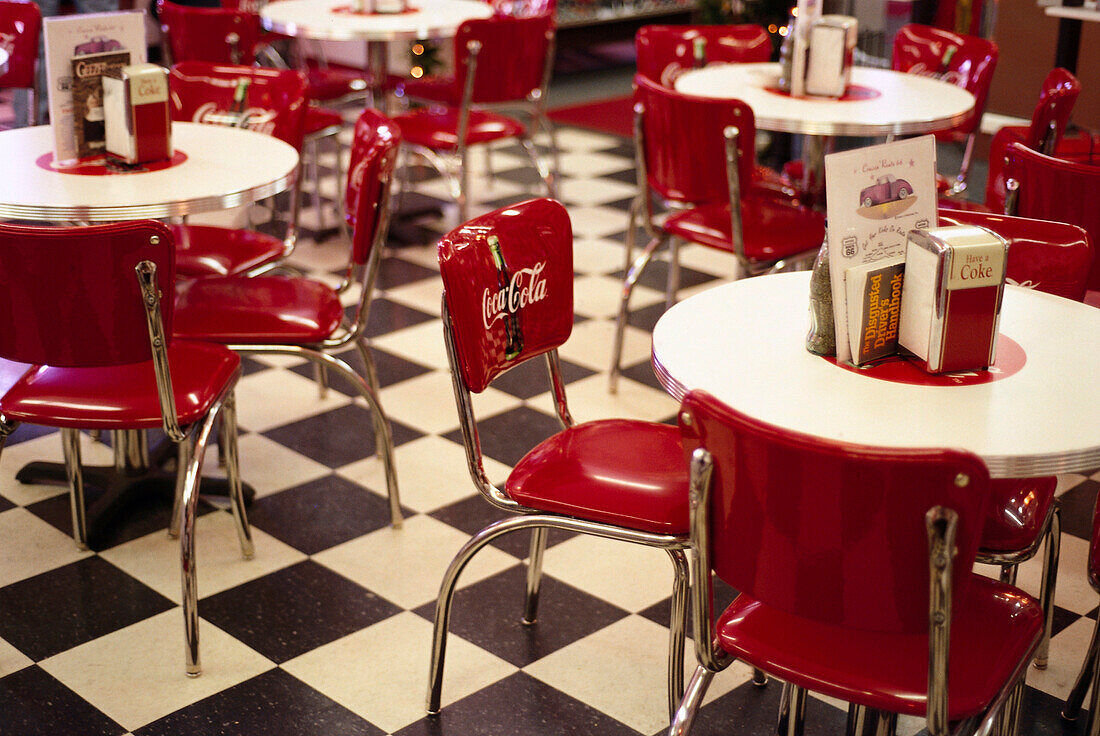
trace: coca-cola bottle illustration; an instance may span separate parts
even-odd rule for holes
[[[521,322],[517,303],[515,311],[512,307],[510,290],[512,278],[496,235],[491,235],[486,239],[497,273],[498,289],[505,294],[504,317],[506,335],[505,360],[513,360],[523,351],[524,343]]]
[[[239,77],[236,83],[233,96],[233,104],[231,112],[233,118],[232,127],[245,127],[245,114],[244,114],[248,88],[251,80],[247,77]]]

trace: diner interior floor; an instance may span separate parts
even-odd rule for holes
[[[338,382],[322,400],[308,366],[293,358],[246,358],[238,393],[242,475],[258,492],[249,510],[256,543],[255,559],[243,561],[226,507],[202,504],[197,539],[203,675],[185,678],[178,545],[165,534],[168,510],[163,499],[151,499],[119,518],[97,552],[78,552],[71,538],[67,497],[63,488],[17,483],[13,474],[28,460],[61,460],[58,434],[24,426],[9,441],[0,461],[0,735],[165,736],[192,734],[596,735],[658,734],[668,725],[664,683],[671,570],[664,552],[590,537],[551,533],[538,625],[520,625],[527,539],[508,538],[481,552],[459,580],[440,716],[425,717],[424,706],[434,601],[447,562],[472,533],[500,515],[476,494],[467,470],[442,339],[435,240],[456,221],[451,207],[437,214],[395,222],[372,307],[369,334],[381,375],[381,398],[394,429],[404,528],[391,529],[368,411]],[[607,367],[619,292],[627,205],[634,192],[633,148],[621,138],[561,127],[561,197],[575,228],[576,326],[561,353],[574,417],[581,420],[618,416],[672,422],[678,406],[659,388],[649,364],[649,330],[663,309],[661,264],[656,264],[636,291],[625,353],[626,376],[616,396],[607,391]],[[1029,671],[1023,734],[1083,733],[1083,718],[1067,727],[1058,710],[1084,655],[1098,603],[1085,578],[1087,539],[1100,473],[1063,477],[1060,490],[1065,517],[1050,668]],[[557,428],[539,364],[508,373],[476,400],[489,476],[499,480],[530,446]],[[747,667],[735,665],[715,679],[694,734],[771,734],[781,684],[753,687]],[[484,176],[485,157],[473,155],[478,212],[528,197],[531,177],[514,150],[493,153],[494,178]],[[292,263],[333,283],[347,245],[337,234],[322,238],[307,201],[304,236]],[[682,296],[711,287],[732,273],[732,260],[721,254],[686,248]],[[813,697],[808,710],[808,733],[839,732],[845,721],[839,705]],[[110,463],[110,449],[84,436],[84,462]],[[1019,574],[1022,586],[1036,592],[1039,566],[1033,560]],[[427,181],[420,192],[443,196],[442,181]],[[923,723],[903,718],[900,733],[913,734]],[[218,473],[214,450],[207,454],[206,473]]]

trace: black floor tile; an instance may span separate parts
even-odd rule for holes
[[[434,319],[432,315],[384,298],[377,298],[372,300],[365,333],[370,337],[374,337],[416,325]],[[350,320],[354,317],[356,306],[346,308],[345,312]]]
[[[1052,617],[1052,631],[1051,636],[1055,636],[1081,618],[1079,615],[1055,605]]]
[[[0,513],[11,509],[16,507],[16,504],[4,497],[0,495]]]
[[[0,732],[6,736],[57,736],[61,734],[79,734],[83,736],[117,736],[126,732],[123,728],[37,666],[30,666],[0,679]]]
[[[1093,509],[1096,503],[1097,491],[1100,487],[1100,482],[1092,480],[1086,480],[1068,490],[1059,497],[1062,510],[1062,532],[1084,539],[1090,539],[1092,531]]]
[[[493,381],[492,387],[521,399],[528,399],[545,392],[551,389],[545,360],[537,358],[525,362],[505,372]],[[576,364],[560,360],[563,381],[567,384],[593,375],[594,371]]]
[[[247,356],[241,356],[241,367],[242,375],[245,376],[253,374],[265,370],[267,370],[271,367]]]
[[[479,433],[483,454],[513,467],[527,452],[540,442],[561,430],[561,425],[556,418],[525,406],[514,409],[485,419],[479,422]],[[463,443],[460,431],[456,430],[444,436],[458,443]]]
[[[633,166],[620,171],[607,174],[603,174],[600,178],[633,185],[637,183],[637,175],[635,170]],[[633,156],[633,146],[631,146],[631,156]]]
[[[55,428],[23,423],[5,440],[4,446],[10,446],[52,433],[57,432]]]
[[[667,248],[658,251],[647,265],[639,278],[638,283],[659,291],[663,294],[666,289],[669,267],[666,260]],[[717,276],[689,268],[681,263],[680,272],[680,290],[701,285],[717,280]],[[641,238],[634,252],[634,258],[640,253],[648,238]],[[730,261],[730,274],[734,273],[735,261],[731,256]],[[621,279],[624,275],[621,269],[611,275]]]
[[[647,332],[652,332],[657,322],[660,318],[667,310],[664,299],[645,307],[634,309],[629,312],[627,321],[629,325]]]
[[[450,631],[517,666],[524,666],[566,646],[628,615],[626,611],[546,575],[542,577],[537,624],[528,627],[521,623],[526,589],[526,566],[518,565],[456,592],[450,620]],[[419,607],[415,612],[429,620],[434,620],[435,602]]]
[[[396,614],[402,609],[370,591],[314,562],[308,560],[201,600],[199,609],[201,616],[275,662],[280,663]]]
[[[651,360],[645,360],[636,364],[623,368],[621,372],[623,376],[655,389],[661,390],[665,390],[661,385],[654,372]]]
[[[738,595],[736,590],[715,576],[713,582],[713,591],[714,611],[716,616],[726,609]],[[667,627],[670,620],[671,598],[666,598],[661,601],[640,612],[640,615],[654,622]],[[688,607],[687,632],[690,639],[692,628],[692,611],[690,603]],[[672,578],[672,571],[670,562],[669,577],[669,585],[671,590]]]
[[[37,661],[105,635],[174,607],[172,602],[99,557],[89,557],[79,561],[0,588],[0,637],[29,657]]]
[[[430,512],[430,516],[471,535],[476,533],[489,524],[500,519],[511,518],[515,515],[493,507],[479,494]],[[531,536],[531,531],[517,531],[495,539],[490,544],[523,560],[528,556]],[[576,533],[553,529],[548,533],[547,542],[548,548],[574,537]]]
[[[732,732],[742,736],[773,736],[776,732],[776,716],[783,683],[773,678],[764,686],[759,688],[751,683],[745,683],[701,708],[691,731],[692,736],[729,736]],[[847,713],[810,696],[807,700],[805,723],[807,736],[844,733]],[[715,683],[724,675],[720,673],[715,676]],[[666,730],[658,732],[662,736]]]
[[[618,721],[522,672],[507,678],[444,708],[439,715],[424,718],[397,732],[396,736],[534,736],[636,736],[637,732]]]
[[[264,436],[301,454],[334,469],[371,456],[375,451],[374,431],[370,412],[362,402],[342,407],[264,432]],[[395,447],[424,435],[417,431],[391,420],[391,426]]]
[[[280,669],[273,669],[252,679],[207,698],[136,730],[133,736],[192,736],[198,734],[225,736],[318,736],[322,734],[348,736],[381,736],[385,732]]]
[[[1085,736],[1087,720],[1086,712],[1082,709],[1075,721],[1066,721],[1060,717],[1065,702],[1058,698],[1029,687],[1025,689],[1022,707],[1022,716],[1018,736]]]
[[[376,278],[375,289],[390,289],[405,285],[429,278],[438,278],[438,271],[400,258],[388,258],[383,261]]]
[[[377,369],[380,389],[431,371],[428,367],[409,361],[377,348],[371,347],[372,356]],[[345,395],[357,397],[361,396],[359,389],[352,385],[350,381],[334,371],[328,371],[328,387]],[[357,348],[352,347],[335,355],[343,360],[360,376],[365,377],[363,362]],[[289,369],[298,374],[313,379],[316,374],[315,364],[307,362]]]
[[[249,511],[249,521],[256,527],[307,554],[313,554],[390,524],[389,503],[387,499],[369,491],[339,476],[333,474],[308,483],[257,499]]]

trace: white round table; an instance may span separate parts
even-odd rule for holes
[[[282,0],[266,4],[261,11],[261,20],[265,29],[296,37],[320,40],[353,41],[376,41],[381,42],[452,37],[461,23],[467,20],[492,16],[492,8],[488,3],[477,0],[409,0],[410,12],[389,14],[383,13],[363,14],[348,12],[352,0]]]
[[[825,136],[865,136],[910,135],[949,128],[964,120],[975,104],[973,95],[958,86],[932,78],[877,68],[853,67],[850,91],[875,95],[867,98],[837,100],[817,97],[795,98],[776,89],[781,66],[776,63],[754,63],[750,64],[713,64],[686,72],[676,79],[674,86],[677,91],[698,96],[724,99],[735,98],[746,102],[753,110],[758,128],[772,131]]]
[[[81,175],[53,169],[39,160],[53,151],[53,136],[49,125],[0,131],[0,218],[58,221],[104,222],[147,218],[167,218],[229,208],[247,204],[281,192],[293,183],[297,174],[298,154],[293,147],[273,137],[244,129],[193,123],[173,122],[173,147],[187,156],[183,163],[159,170],[105,175]]]
[[[1006,286],[999,331],[1023,349],[1026,360],[1019,370],[985,383],[953,385],[916,385],[883,380],[805,351],[804,341],[808,326],[808,272],[756,277],[715,287],[675,305],[659,319],[653,333],[653,365],[661,383],[678,400],[690,389],[703,389],[730,406],[753,417],[784,428],[824,438],[885,447],[945,447],[966,449],[982,457],[994,477],[1032,477],[1100,468],[1100,383],[1093,378],[1100,373],[1100,310],[1033,290]]]

